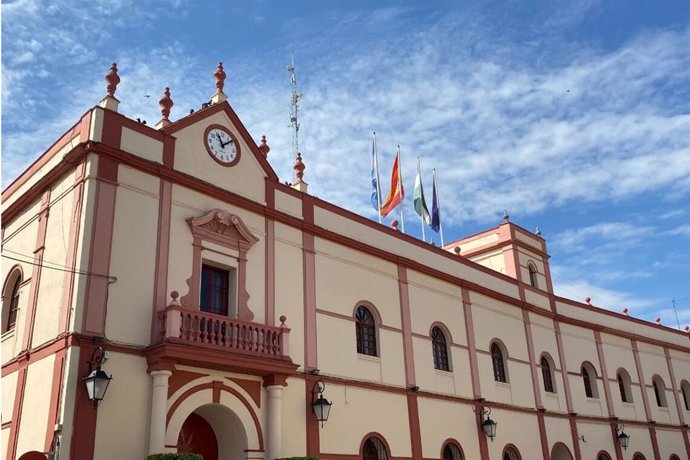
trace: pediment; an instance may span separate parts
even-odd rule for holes
[[[252,233],[239,216],[220,209],[215,209],[200,217],[187,219],[187,222],[195,239],[210,241],[224,246],[243,251],[247,251],[252,246],[260,240]]]

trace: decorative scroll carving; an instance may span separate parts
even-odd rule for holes
[[[239,216],[220,209],[214,209],[201,217],[186,219],[194,238],[194,242],[192,275],[187,281],[189,292],[180,299],[183,306],[190,307],[198,307],[197,303],[199,298],[202,242],[207,241],[238,251],[237,287],[238,291],[238,318],[247,321],[253,321],[254,315],[248,306],[249,294],[246,289],[246,253],[259,239],[252,233]]]

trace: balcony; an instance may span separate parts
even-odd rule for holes
[[[280,374],[285,375],[293,374],[298,365],[293,364],[289,354],[289,340],[290,330],[285,324],[286,318],[281,315],[281,325],[277,327],[232,318],[183,307],[175,301],[159,313],[159,339],[146,352],[149,368],[167,368],[176,364],[263,376]]]
[[[166,308],[159,316],[163,324],[162,337],[163,341],[187,344],[220,349],[243,354],[282,360],[289,359],[289,335],[290,329],[285,326],[284,317],[281,317],[282,323],[280,327],[276,327],[242,321],[225,316],[193,310],[173,305]]]

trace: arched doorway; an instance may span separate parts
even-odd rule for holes
[[[178,452],[193,453],[202,455],[205,460],[218,460],[218,443],[215,432],[207,420],[198,414],[193,412],[187,418],[183,424],[178,437],[177,448]]]
[[[246,458],[246,450],[250,447],[244,426],[238,415],[226,406],[216,403],[210,403],[198,407],[185,418],[178,432],[176,445],[178,452],[189,452],[203,455],[204,460],[242,460]]]
[[[564,443],[558,442],[553,447],[551,455],[551,460],[573,460],[573,457],[570,452],[568,448]]]
[[[26,453],[19,457],[19,460],[46,460],[47,458],[45,454],[37,451],[32,451]]]

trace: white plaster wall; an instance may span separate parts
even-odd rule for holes
[[[17,442],[17,448],[18,458],[22,454],[32,450],[43,451],[45,440],[50,400],[50,391],[46,391],[46,382],[52,382],[52,378],[55,355],[50,355],[32,364],[28,368],[21,418],[21,422]]]
[[[303,283],[303,252],[301,248],[301,232],[280,224],[275,224],[276,243],[275,241],[275,320],[279,324],[280,315],[284,315],[288,318],[286,324],[291,328],[290,337],[290,355],[294,363],[302,365],[304,361],[304,306]]]
[[[422,454],[424,458],[440,458],[443,444],[447,439],[455,439],[463,450],[465,460],[480,459],[476,420],[472,405],[435,400],[430,398],[418,397],[419,422],[422,441]]]
[[[597,453],[604,449],[612,459],[616,459],[615,447],[609,423],[606,421],[599,423],[577,421],[578,434],[586,441],[580,441],[579,445],[583,459],[595,459]],[[572,438],[568,430],[560,435],[564,437]],[[547,428],[551,422],[551,419],[547,423]],[[569,445],[573,444],[570,441]],[[627,426],[626,433],[628,433]]]
[[[148,345],[150,341],[156,256],[157,234],[159,180],[146,174],[121,166],[118,173],[119,185],[116,197],[113,243],[110,262],[110,275],[117,277],[117,282],[110,284],[108,292],[108,303],[106,323],[106,334],[111,340],[140,345]]]
[[[112,352],[110,358],[103,366],[103,370],[113,377],[106,394],[98,409],[94,457],[102,460],[133,459],[141,459],[146,457],[149,428],[151,383],[151,379],[147,372],[146,358],[142,357]]]
[[[297,218],[302,218],[302,201],[299,199],[286,193],[276,190],[275,193],[275,208],[278,210]]]
[[[137,132],[126,127],[123,127],[120,145],[121,149],[148,160],[160,163],[163,163],[163,143],[149,136]]]
[[[308,401],[306,397],[305,380],[297,378],[289,378],[287,386],[283,389],[282,412],[283,421],[282,425],[283,457],[302,456],[306,453],[306,419],[304,415],[306,407],[311,404],[311,400]],[[330,391],[330,384],[328,387]]]
[[[392,457],[411,457],[411,451],[407,403],[406,397],[402,394],[395,394],[350,386],[328,384],[328,397],[333,403],[329,420],[320,431],[320,443],[323,458],[329,458],[327,454],[336,453],[355,455],[359,455],[359,448],[365,436],[371,432],[379,432],[389,444]],[[372,410],[377,407],[385,410]],[[357,419],[357,423],[351,422]]]
[[[675,454],[681,459],[687,456],[685,448],[683,436],[681,430],[670,430],[657,428],[656,432],[659,448],[661,458],[665,460],[670,458],[671,455]]]
[[[515,445],[519,451],[522,459],[527,460],[541,458],[541,447],[537,418],[531,414],[508,412],[495,408],[491,411],[491,418],[498,422],[496,439],[492,442],[488,442],[488,446],[490,458],[494,459],[498,459],[502,458],[502,453],[506,444],[511,443]]]

